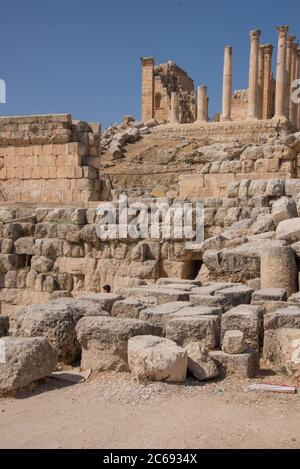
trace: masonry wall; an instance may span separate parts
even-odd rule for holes
[[[28,202],[33,203],[67,203],[85,204],[91,201],[101,200],[101,186],[99,178],[100,158],[100,126],[79,121],[73,121],[71,115],[30,116],[26,117],[0,117],[0,203]]]
[[[184,249],[185,241],[179,240],[166,240],[162,243],[158,240],[143,240],[121,239],[101,241],[97,235],[96,226],[98,219],[96,209],[70,208],[36,208],[21,207],[17,208],[0,208],[0,301],[2,305],[2,312],[9,315],[19,306],[25,304],[37,304],[46,302],[50,299],[61,297],[75,297],[83,292],[100,292],[105,284],[110,284],[113,289],[124,286],[137,286],[141,281],[152,284],[162,276],[171,276],[188,277],[189,273],[188,268],[191,257]]]

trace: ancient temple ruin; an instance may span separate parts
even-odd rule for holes
[[[259,46],[260,31],[251,31],[249,85],[247,90],[232,91],[232,47],[225,46],[222,112],[219,119],[209,121],[207,86],[200,86],[196,97],[193,80],[173,62],[155,66],[153,58],[142,58],[142,120],[126,115],[122,122],[102,131],[100,124],[74,120],[70,114],[0,118],[0,297],[1,304],[0,338],[12,351],[8,361],[0,364],[0,390],[18,389],[46,376],[59,364],[72,366],[81,360],[81,366],[96,371],[131,371],[138,379],[185,382],[188,370],[199,381],[234,375],[241,379],[256,377],[263,357],[278,373],[283,367],[289,375],[296,376],[300,365],[300,127],[300,107],[292,100],[293,83],[299,76],[300,53],[294,37],[288,36],[288,27],[278,27],[279,36],[276,80],[272,75],[272,44]],[[183,236],[150,236],[148,231],[140,237],[121,236],[102,240],[97,229],[104,224],[98,210],[119,204],[119,197],[124,194],[134,203],[143,203],[146,219],[150,214],[153,203],[161,199],[171,210],[179,203],[202,203],[204,240],[192,248]],[[12,366],[20,349],[31,349],[33,342],[37,352],[26,356],[17,370]],[[116,216],[110,228],[123,226],[121,218]],[[159,231],[166,224],[159,216]],[[46,368],[36,359],[45,357]],[[167,358],[160,361],[161,349]],[[112,293],[102,293],[108,285]],[[28,367],[35,372],[28,376]]]
[[[233,91],[232,84],[233,47],[226,46],[224,52],[224,64],[223,87],[222,112],[214,119],[223,122],[245,122],[251,120],[267,120],[274,119],[280,122],[288,120],[296,130],[300,128],[300,117],[299,108],[292,99],[292,94],[295,89],[294,81],[300,78],[300,51],[295,36],[288,35],[290,29],[286,26],[282,26],[278,29],[278,47],[276,71],[276,79],[272,75],[273,44],[260,44],[261,30],[254,30],[250,32],[250,49],[249,82],[247,89]],[[208,87],[204,85],[198,87],[197,98],[193,82],[188,75],[172,62],[156,66],[154,64],[154,58],[142,58],[142,117],[144,121],[154,118],[160,123],[169,123],[173,124],[186,123],[205,123],[209,121],[208,99]]]

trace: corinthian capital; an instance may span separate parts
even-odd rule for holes
[[[280,38],[284,38],[287,37],[289,29],[290,28],[286,25],[282,26],[280,26],[276,28]]]
[[[251,29],[250,34],[251,39],[255,39],[256,40],[260,38],[261,34],[261,30],[252,30]]]

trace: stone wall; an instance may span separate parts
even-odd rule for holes
[[[300,169],[300,165],[299,144],[293,145],[294,139],[287,137],[286,139],[278,140],[268,140],[265,144],[242,147],[237,147],[236,151],[232,150],[231,154],[226,156],[224,145],[212,145],[210,150],[214,150],[212,161],[207,163],[201,170],[201,174],[182,174],[179,179],[180,197],[215,197],[222,196],[226,193],[226,189],[229,184],[243,180],[268,179],[277,178],[288,179],[299,177]]]
[[[126,239],[103,242],[98,238],[96,231],[97,214],[96,209],[70,208],[48,208],[9,207],[0,209],[0,300],[3,314],[11,314],[17,305],[42,303],[61,296],[76,296],[86,291],[99,292],[105,284],[110,284],[113,289],[123,286],[134,286],[144,283],[154,283],[161,276],[170,276],[189,277],[191,255],[185,252],[183,241],[137,240]],[[192,277],[197,274],[192,271]]]
[[[66,203],[85,204],[91,201],[101,200],[101,186],[99,178],[100,158],[100,125],[77,121],[73,121],[70,114],[63,115],[28,116],[20,117],[0,117],[0,201],[7,203],[23,202],[38,203]]]

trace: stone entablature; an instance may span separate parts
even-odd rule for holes
[[[100,124],[89,124],[85,122],[72,120],[70,113],[61,115],[28,116],[20,117],[0,117],[0,201],[7,203],[23,202],[38,203],[84,203],[100,200],[101,196],[101,186],[99,177],[100,159],[101,150],[100,145]]]

